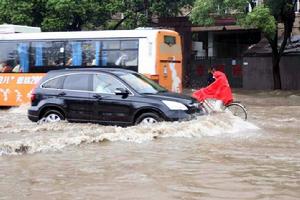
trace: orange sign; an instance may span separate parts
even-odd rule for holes
[[[44,75],[45,74],[28,73],[24,74],[20,73],[21,74],[6,73],[8,74],[0,74],[0,106],[18,106],[22,104],[29,103],[30,101],[30,97],[31,93],[35,86],[41,79]]]

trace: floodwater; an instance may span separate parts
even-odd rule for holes
[[[0,111],[0,199],[148,199],[215,199],[241,199],[245,200],[270,199],[286,200],[300,199],[300,92],[261,92],[235,91],[235,98],[242,101],[248,109],[250,119],[246,122],[233,116],[229,113],[221,113],[200,117],[196,120],[178,123],[162,123],[150,126],[140,126],[124,128],[89,124],[70,123],[64,122],[56,124],[38,124],[30,122],[26,116],[27,106]]]

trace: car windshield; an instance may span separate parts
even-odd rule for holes
[[[121,78],[135,90],[139,93],[146,94],[155,94],[161,92],[166,92],[167,90],[155,82],[140,74],[134,73],[128,73],[120,75],[120,79]]]

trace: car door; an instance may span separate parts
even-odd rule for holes
[[[77,121],[90,121],[93,113],[93,107],[92,90],[92,74],[82,74],[71,74],[66,76],[63,84],[63,88],[59,94],[60,98],[64,99],[64,103],[66,112],[67,119]]]
[[[96,120],[102,123],[109,124],[129,124],[132,120],[132,116],[134,112],[132,94],[126,95],[124,96],[115,94],[115,90],[118,88],[126,89],[126,86],[116,77],[110,74],[105,73],[101,72],[103,73],[98,73],[93,76],[93,85],[95,114]]]

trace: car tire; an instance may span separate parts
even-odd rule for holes
[[[58,122],[65,119],[62,113],[56,110],[49,110],[44,113],[46,114],[44,114],[42,119],[44,120],[42,121],[49,122]]]
[[[149,113],[145,113],[141,114],[137,119],[136,118],[135,125],[142,124],[152,124],[157,123],[162,121],[162,119],[158,114],[151,112],[147,112]]]

